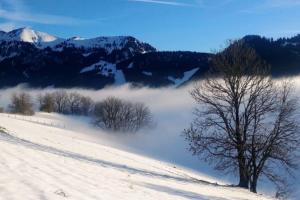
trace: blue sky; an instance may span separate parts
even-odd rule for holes
[[[132,35],[143,41],[148,42],[160,50],[176,50],[209,51],[218,49],[224,45],[227,39],[235,39],[243,36],[247,34],[258,34],[270,37],[289,36],[293,36],[300,32],[300,0],[0,0],[0,28],[7,31],[15,28],[27,26],[40,31],[47,32],[51,34],[66,38],[74,36],[81,36],[87,38],[99,36],[126,35]]]

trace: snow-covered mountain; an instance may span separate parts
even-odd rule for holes
[[[127,83],[131,83],[136,85],[159,86],[171,85],[176,86],[190,80],[193,76],[207,68],[210,54],[205,54],[189,52],[157,52],[155,48],[148,44],[130,36],[98,37],[89,39],[85,39],[80,37],[74,37],[66,39],[58,37],[45,33],[33,30],[29,28],[22,28],[7,32],[0,32],[0,87],[9,86],[14,86],[21,83],[27,83],[32,86],[45,87],[49,86],[64,87],[77,87],[102,88],[107,85],[118,85]],[[184,74],[191,71],[195,73],[188,73],[188,77]],[[144,71],[150,72],[145,75]]]
[[[90,39],[86,39],[79,37],[73,37],[66,39],[61,38],[51,35],[47,33],[36,31],[32,29],[25,27],[27,28],[22,28],[10,31],[11,32],[6,32],[0,31],[0,41],[4,41],[8,42],[13,41],[25,42],[30,43],[41,49],[49,47],[53,50],[60,50],[63,48],[73,47],[76,48],[83,48],[87,50],[95,49],[100,48],[104,48],[109,54],[115,50],[120,50],[130,45],[131,51],[138,51],[141,53],[146,53],[151,51],[155,51],[155,49],[150,47],[150,45],[147,45],[130,36],[103,37],[99,37]]]
[[[22,28],[7,32],[0,32],[0,87],[14,86],[24,82],[34,87],[45,87],[49,86],[62,87],[71,87],[102,88],[108,85],[118,85],[128,83],[139,86],[161,87],[168,86],[178,87],[190,81],[201,77],[210,67],[214,54],[183,51],[171,51],[167,52],[157,51],[154,47],[131,36],[98,37],[89,39],[85,39],[80,37],[73,37],[66,39],[49,34],[33,30],[29,28]],[[300,74],[300,36],[275,40],[253,35],[243,37],[242,39],[257,51],[260,57],[270,64],[273,75],[279,76]]]
[[[63,39],[53,36],[49,34],[33,30],[29,28],[22,28],[14,30],[13,30],[9,32],[0,31],[0,40],[3,41],[16,41],[32,43],[37,45],[40,44],[45,44],[45,46],[53,42],[57,42],[58,43],[63,41]]]

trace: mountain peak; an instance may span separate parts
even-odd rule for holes
[[[51,35],[47,33],[36,31],[28,27],[26,27],[22,28],[16,29],[6,33],[7,38],[5,39],[10,40],[25,42],[34,43],[34,44],[52,42],[58,40],[59,38],[55,36]]]
[[[254,40],[259,40],[263,38],[259,35],[247,35],[243,37],[242,40],[244,40],[246,42],[250,42]]]

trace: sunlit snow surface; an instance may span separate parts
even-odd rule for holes
[[[263,196],[251,194],[245,190],[215,185],[216,180],[197,173],[156,160],[123,151],[98,143],[92,142],[94,136],[86,134],[80,131],[71,131],[68,127],[68,120],[62,121],[63,117],[58,115],[40,114],[34,117],[24,117],[2,114],[0,116],[1,125],[7,129],[9,134],[0,133],[0,199],[64,199],[146,199],[194,199],[205,200],[209,199],[216,200],[253,199],[271,199]]]
[[[97,71],[97,74],[104,75],[102,76],[110,77],[114,78],[114,84],[117,85],[121,85],[126,83],[125,75],[124,74],[122,70],[118,70],[115,64],[104,61],[100,61],[90,66],[86,67],[85,67],[79,72],[81,73],[85,73],[93,71]]]
[[[252,194],[247,191],[235,188],[215,185],[216,181],[220,185],[236,184],[237,178],[216,172],[204,162],[191,155],[187,150],[187,145],[182,135],[182,130],[188,126],[193,117],[191,113],[195,105],[189,94],[190,86],[177,89],[166,88],[154,89],[145,88],[133,89],[127,86],[108,88],[99,91],[78,89],[68,90],[92,97],[95,101],[104,99],[109,96],[115,96],[132,101],[143,102],[147,104],[153,113],[155,126],[150,129],[143,130],[136,134],[108,134],[94,127],[90,118],[39,113],[32,117],[28,117],[0,114],[0,126],[5,127],[10,135],[1,134],[0,141],[0,199],[118,199],[177,199],[224,200],[271,199],[266,196]],[[23,87],[1,90],[0,106],[5,106],[9,103],[11,94],[20,91],[24,91]],[[36,97],[41,92],[51,92],[55,89],[39,90],[29,90],[30,94]],[[263,181],[259,186],[259,192],[269,192]]]
[[[198,68],[197,68],[184,72],[184,74],[183,78],[174,78],[171,76],[168,77],[169,80],[173,82],[175,87],[177,87],[189,80],[190,80],[193,75],[200,69]]]
[[[63,47],[72,47],[89,49],[98,48],[104,48],[107,52],[109,54],[115,50],[119,50],[125,47],[129,40],[133,40],[134,43],[138,45],[140,42],[136,39],[125,36],[101,37],[99,37],[88,39],[78,37],[74,37],[66,39],[57,37],[43,32],[36,31],[30,28],[26,27],[27,28],[22,28],[7,32],[0,31],[0,41],[19,41],[26,42],[34,44],[37,48],[44,48],[49,47],[55,51],[61,51]],[[141,53],[145,53],[148,52],[144,49],[140,49]]]

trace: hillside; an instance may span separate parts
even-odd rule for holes
[[[271,66],[271,70],[273,75],[277,77],[288,76],[294,76],[300,74],[300,35],[295,36],[290,38],[282,38],[275,40],[271,38],[262,37],[257,35],[249,35],[242,38],[248,45],[256,50],[257,54]]]
[[[45,114],[39,114],[34,117],[26,117],[2,114],[0,118],[1,124],[7,132],[0,132],[1,182],[0,198],[3,199],[75,199],[166,199],[231,200],[245,199],[254,200],[263,200],[272,199],[265,196],[252,194],[245,190],[215,184],[222,182],[174,165],[120,150],[92,141],[92,137],[80,131],[76,132],[69,129],[67,121],[62,121],[57,115]]]
[[[191,79],[195,74],[207,69],[210,54],[190,52],[159,52],[149,44],[130,36],[99,37],[88,39],[78,37],[74,37],[65,39],[45,33],[33,30],[29,28],[22,28],[7,32],[0,32],[0,87],[4,87],[15,86],[21,83],[26,83],[33,87],[69,87],[102,88],[109,85],[120,85],[128,83],[157,87],[169,85],[177,86]]]
[[[26,83],[33,87],[60,87],[69,88],[76,87],[102,89],[106,86],[121,85],[129,83],[136,86],[162,87],[169,86],[177,87],[195,79],[201,78],[211,65],[211,60],[215,54],[185,51],[160,51],[149,44],[141,41],[136,38],[129,36],[98,37],[89,39],[78,37],[62,38],[28,28],[22,28],[7,32],[0,32],[0,88],[14,86],[22,83]],[[250,35],[240,38],[249,45],[254,48],[260,57],[270,64],[272,75],[279,77],[289,75],[296,75],[300,73],[300,44],[299,35],[291,38],[283,38],[276,40],[254,35]]]

